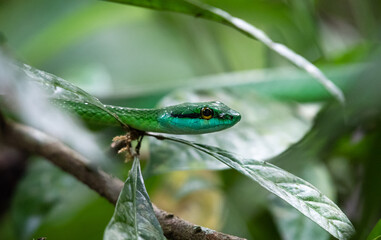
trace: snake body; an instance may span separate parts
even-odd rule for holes
[[[237,123],[241,118],[240,114],[236,111],[231,109],[221,102],[201,102],[197,103],[187,103],[156,109],[144,109],[121,107],[109,105],[104,105],[105,108],[116,114],[123,123],[137,130],[148,132],[156,132],[174,134],[200,134],[214,132],[222,130],[231,127]],[[86,103],[63,100],[56,101],[54,103],[65,109],[74,112],[87,122],[103,125],[120,125],[120,123],[110,114],[96,106]]]

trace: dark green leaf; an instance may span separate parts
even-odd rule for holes
[[[146,191],[141,173],[139,159],[135,157],[132,168],[121,192],[116,206],[114,214],[107,227],[104,236],[104,240],[122,240],[145,239],[165,239],[159,223],[155,215],[148,195]]]

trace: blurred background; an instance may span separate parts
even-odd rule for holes
[[[345,106],[338,104],[314,79],[262,44],[224,25],[189,16],[100,1],[27,0],[0,0],[0,45],[14,59],[68,80],[108,104],[149,108],[187,101],[220,100],[240,112],[243,117],[241,123],[226,132],[202,136],[183,137],[224,148],[249,158],[268,160],[288,171],[312,183],[335,202],[351,220],[357,231],[356,239],[365,239],[381,216],[381,180],[379,176],[381,169],[381,91],[380,72],[381,2],[376,0],[349,1],[307,0],[209,0],[204,2],[224,10],[265,31],[274,41],[282,43],[315,64],[344,91],[347,101]],[[146,187],[153,203],[194,223],[227,233],[250,239],[330,239],[330,235],[276,197],[235,171],[230,170],[201,154],[177,145],[145,139],[142,156]],[[114,209],[111,204],[68,175],[44,160],[0,145],[0,178],[1,186],[0,239],[30,239],[46,236],[50,239],[100,239]],[[117,129],[89,129],[99,143],[99,148],[110,155],[100,163],[111,174],[126,179],[130,165],[123,164],[123,157],[110,153],[109,145],[113,136],[122,133]]]

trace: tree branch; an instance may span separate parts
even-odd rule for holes
[[[123,185],[122,181],[111,176],[98,168],[85,164],[90,161],[58,140],[36,129],[23,125],[11,122],[5,122],[0,114],[0,139],[4,138],[4,142],[10,145],[29,152],[35,154],[42,156],[63,170],[72,175],[102,196],[115,205]],[[203,239],[214,240],[220,239],[227,240],[238,240],[242,238],[225,234],[209,229],[195,225],[160,209],[153,204],[155,214],[159,221],[166,237],[169,239],[194,239],[199,240]]]

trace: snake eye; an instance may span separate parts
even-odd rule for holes
[[[212,118],[213,114],[213,110],[207,107],[205,107],[201,109],[201,117],[206,120],[208,120]]]

